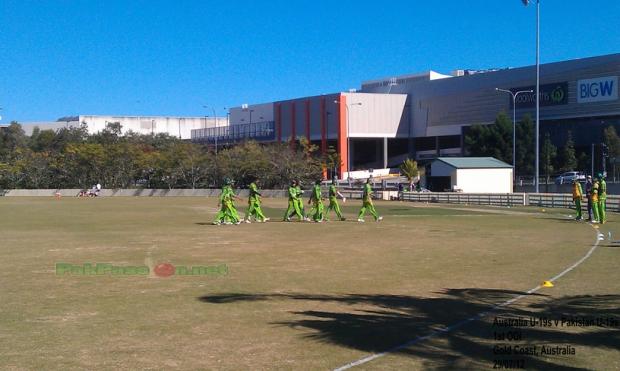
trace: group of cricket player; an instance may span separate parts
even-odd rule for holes
[[[588,202],[588,217],[591,223],[597,223],[604,224],[606,221],[606,207],[607,187],[603,173],[598,173],[593,182],[590,175],[587,176],[586,185],[586,190],[585,195]],[[584,193],[581,185],[576,178],[573,182],[573,201],[575,202],[576,210],[576,220],[583,220],[581,203]]]
[[[308,203],[311,207],[310,211],[306,213],[303,200],[303,192],[300,181],[294,179],[287,190],[288,200],[288,206],[283,217],[283,221],[290,222],[292,217],[296,217],[298,221],[312,221],[318,223],[329,221],[328,215],[330,211],[334,211],[339,221],[345,221],[338,203],[339,196],[344,204],[347,200],[337,189],[335,182],[331,183],[328,190],[328,197],[329,203],[325,209],[321,188],[322,180],[317,180],[311,190]],[[257,223],[270,221],[263,212],[261,206],[261,195],[255,180],[249,186],[248,208],[245,217],[241,220],[234,201],[240,199],[234,192],[231,181],[226,179],[220,193],[218,207],[220,208],[213,223],[213,225],[251,223],[253,219]],[[367,210],[377,222],[383,219],[377,212],[372,201],[372,194],[371,179],[369,178],[363,186],[362,205],[357,221],[362,223]]]

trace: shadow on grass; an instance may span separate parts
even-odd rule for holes
[[[312,340],[339,345],[370,353],[382,352],[448,327],[484,312],[488,312],[494,306],[524,293],[515,290],[473,289],[449,289],[439,293],[437,297],[421,297],[397,295],[364,295],[258,294],[231,293],[198,297],[201,302],[213,304],[232,304],[240,302],[295,300],[308,302],[308,307],[315,308],[317,301],[345,306],[339,311],[304,310],[293,312],[298,318],[290,321],[271,323],[277,325],[309,329],[313,333],[303,336]],[[550,326],[516,327],[496,327],[492,325],[494,318],[546,318],[554,319],[582,317],[590,319],[613,318],[620,322],[620,295],[580,296],[570,296],[556,299],[537,294],[532,295],[540,298],[539,303],[520,308],[503,307],[496,312],[490,312],[483,323],[479,321],[469,321],[436,338],[417,341],[415,345],[396,350],[399,353],[422,359],[426,366],[436,368],[452,368],[459,364],[471,367],[471,362],[493,366],[493,360],[506,358],[493,354],[494,345],[537,345],[539,350],[545,345],[554,347],[568,345],[620,350],[620,324],[611,327],[591,326],[580,332],[575,332],[575,327]],[[512,355],[507,358],[523,360],[527,368],[544,369],[578,369],[573,367],[562,366],[554,362],[558,356],[545,358],[538,355]],[[493,340],[493,332],[522,331],[524,341],[513,343]]]

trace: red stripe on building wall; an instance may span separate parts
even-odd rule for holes
[[[305,115],[306,123],[305,121],[306,135],[307,138],[310,142],[311,137],[310,116],[310,100],[306,100],[305,105]]]
[[[296,136],[296,109],[295,102],[291,102],[291,134],[290,143],[292,148],[296,147],[295,146]]]
[[[341,94],[340,93],[338,101],[338,113],[337,115],[338,121],[337,125],[338,129],[338,152],[340,155],[342,162],[340,165],[340,176],[342,179],[344,172],[349,171],[348,166],[348,157],[347,124],[347,120],[346,113],[347,115],[346,96]]]
[[[326,101],[324,97],[322,97],[320,101],[320,118],[321,140],[321,151],[324,155],[327,151],[327,144],[326,121]]]

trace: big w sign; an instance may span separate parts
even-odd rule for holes
[[[618,76],[612,76],[610,77],[604,77],[577,81],[577,99],[578,103],[584,103],[605,101],[609,101],[618,99]]]

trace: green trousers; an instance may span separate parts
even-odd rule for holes
[[[218,223],[222,223],[225,221],[226,217],[226,212],[224,207],[223,204],[216,216],[214,222],[214,224]]]
[[[232,217],[232,218],[231,222],[235,223],[239,221],[240,219],[238,212],[236,208],[232,202],[229,202],[226,207],[229,213]]]
[[[606,199],[599,199],[598,203],[599,221],[599,222],[604,223],[606,222]]]
[[[594,221],[600,222],[599,207],[599,201],[594,202],[593,200],[592,204],[592,208],[593,220]]]
[[[298,202],[293,200],[289,200],[287,209],[284,215],[284,220],[288,220],[293,214],[297,215],[298,219],[302,221],[303,217],[301,210],[299,208],[299,204]]]
[[[343,219],[342,214],[339,205],[337,202],[336,198],[331,198],[330,196],[329,203],[326,213],[325,213],[327,218],[329,212],[333,210],[336,214],[339,219]]]
[[[576,210],[576,219],[582,219],[582,211],[581,202],[581,198],[578,198],[574,199]]]
[[[314,202],[312,208],[310,212],[312,214],[313,220],[313,221],[317,222],[323,220],[325,215],[324,210],[324,205],[322,201],[318,201],[320,202]]]
[[[260,201],[254,200],[250,200],[249,203],[248,209],[246,213],[246,220],[249,220],[252,216],[257,220],[259,220],[264,221],[266,218],[261,208]]]
[[[365,215],[367,209],[374,218],[376,220],[378,219],[378,215],[374,206],[372,202],[370,201],[363,201],[363,205],[359,213],[358,218],[358,219],[362,219]]]
[[[237,223],[239,220],[238,212],[234,206],[231,202],[224,202],[221,207],[221,208],[216,217],[214,222],[219,223],[229,222],[233,223]]]
[[[302,216],[302,218],[306,218],[307,214],[305,212],[304,206],[303,199],[299,199],[295,201],[297,205],[298,210],[299,210]]]

